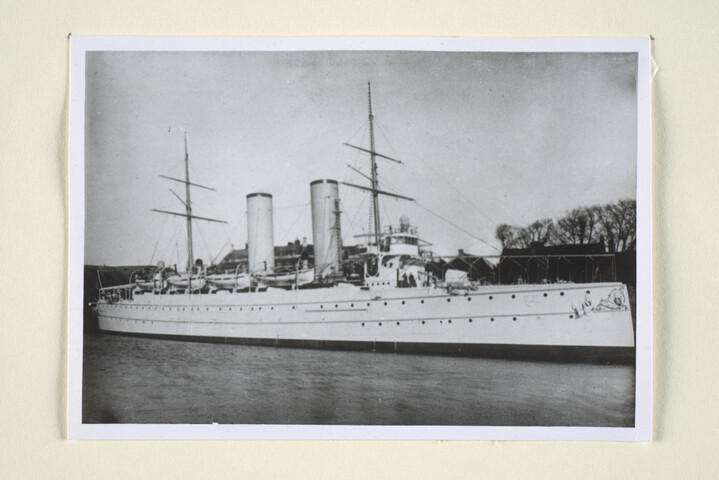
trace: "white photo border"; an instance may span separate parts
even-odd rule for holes
[[[70,40],[69,144],[68,177],[69,194],[68,313],[68,361],[67,434],[70,439],[352,439],[379,440],[580,440],[649,441],[651,437],[652,407],[652,254],[651,231],[651,72],[650,41],[648,37],[617,38],[492,38],[392,37],[168,37],[72,36]],[[85,53],[91,51],[300,51],[389,50],[467,52],[637,52],[637,249],[635,411],[635,426],[623,428],[580,427],[392,426],[266,425],[82,424],[83,295],[85,197],[84,129],[85,123]]]

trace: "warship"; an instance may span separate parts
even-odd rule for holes
[[[273,196],[266,191],[247,194],[247,266],[215,274],[193,257],[192,222],[222,221],[193,214],[191,196],[192,188],[210,188],[190,181],[187,139],[185,135],[185,178],[163,177],[185,185],[184,212],[155,211],[185,218],[187,234],[187,264],[183,273],[160,262],[150,275],[131,277],[128,284],[101,288],[95,307],[100,331],[171,339],[285,347],[294,347],[527,358],[580,359],[634,358],[634,331],[627,286],[619,282],[514,284],[504,285],[446,281],[427,267],[433,257],[415,227],[403,216],[397,225],[382,226],[378,204],[380,196],[414,200],[380,188],[377,175],[377,160],[402,163],[375,150],[371,89],[368,84],[369,147],[344,144],[369,156],[370,166],[369,186],[341,183],[371,193],[373,229],[354,260],[359,267],[350,278],[343,266],[339,182],[333,179],[319,179],[309,183],[315,265],[300,261],[292,271],[275,268],[273,225]]]

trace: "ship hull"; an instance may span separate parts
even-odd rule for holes
[[[108,332],[168,338],[258,345],[468,355],[543,358],[599,358],[632,356],[634,351],[634,332],[626,287],[621,284],[574,284],[487,286],[471,291],[449,293],[443,289],[419,288],[364,289],[354,286],[343,286],[305,290],[238,293],[219,293],[215,295],[144,295],[111,303],[102,301],[97,305],[99,328]]]

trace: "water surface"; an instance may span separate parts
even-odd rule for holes
[[[363,352],[350,352],[198,343],[91,333],[84,336],[83,423],[172,423],[408,425],[547,426],[602,426],[625,427],[634,425],[634,366],[544,362]]]

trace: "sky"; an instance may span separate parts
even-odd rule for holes
[[[382,197],[380,212],[383,225],[394,224],[405,214],[438,255],[453,255],[460,249],[480,255],[498,255],[500,246],[494,234],[498,223],[525,225],[541,218],[558,218],[573,208],[636,198],[637,128],[636,53],[531,53],[336,51],[328,52],[87,52],[86,60],[85,125],[85,260],[87,264],[124,265],[156,263],[185,264],[185,219],[157,213],[150,209],[185,211],[170,189],[184,197],[184,186],[158,176],[184,177],[184,135],[187,131],[191,181],[216,188],[216,192],[193,188],[193,214],[226,220],[228,224],[194,222],[195,257],[218,261],[232,248],[243,248],[247,239],[246,194],[261,191],[273,194],[275,245],[304,238],[312,242],[310,182],[323,177],[367,186],[368,181],[347,166],[369,173],[369,155],[344,146],[345,142],[369,148],[367,83],[371,81],[376,151],[401,160],[401,165],[378,158],[380,188],[414,198],[415,202]],[[370,231],[370,194],[341,185],[343,244],[362,243],[356,236]]]

